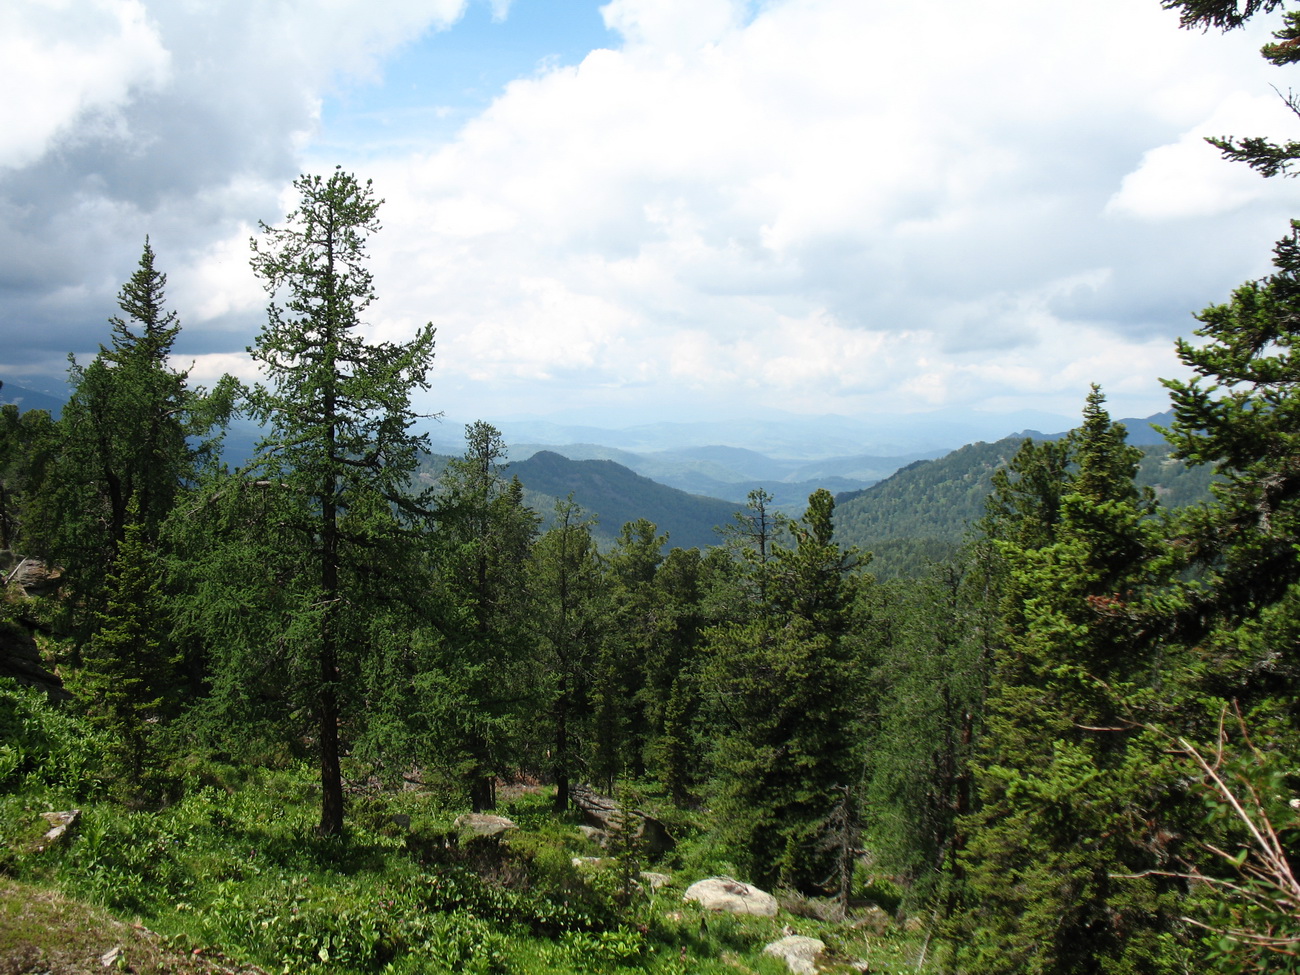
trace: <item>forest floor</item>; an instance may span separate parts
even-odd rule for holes
[[[781,910],[775,918],[714,914],[682,900],[686,885],[705,876],[734,872],[707,847],[706,832],[684,822],[673,824],[683,840],[672,855],[658,862],[619,860],[582,837],[576,816],[555,817],[548,789],[503,793],[502,812],[520,827],[501,843],[455,843],[453,822],[460,811],[446,797],[402,791],[353,795],[347,836],[324,840],[313,833],[315,784],[306,768],[244,773],[221,783],[192,784],[178,802],[157,811],[128,811],[108,802],[88,803],[67,838],[46,850],[38,844],[46,802],[31,794],[0,799],[0,975],[85,975],[115,970],[154,975],[250,975],[307,972],[401,974],[460,970],[493,975],[544,973],[661,973],[665,975],[786,975],[786,964],[763,953],[764,946],[790,933],[818,938],[828,946],[818,970],[829,974],[921,972],[927,939],[924,927],[860,902],[845,920],[836,920],[833,902],[778,890]],[[656,892],[627,883],[642,868],[671,875],[670,885]]]

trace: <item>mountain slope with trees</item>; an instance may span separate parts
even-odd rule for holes
[[[1300,222],[1276,244],[1273,271],[1198,314],[1196,335],[1176,348],[1192,379],[1171,381],[1170,446],[1143,450],[1109,414],[1099,387],[1081,398],[1082,424],[1062,437],[973,444],[843,501],[817,489],[795,517],[757,488],[742,509],[716,501],[706,547],[671,547],[653,515],[669,490],[608,461],[570,461],[544,452],[508,469],[499,430],[471,423],[462,456],[423,468],[408,397],[424,380],[433,334],[397,345],[364,341],[363,314],[374,298],[363,250],[380,206],[368,186],[341,172],[299,180],[301,206],[281,229],[264,227],[252,260],[274,296],[255,350],[267,386],[193,390],[165,356],[177,330],[149,244],[107,327],[112,345],[70,371],[74,392],[63,414],[0,409],[0,520],[11,563],[50,562],[40,586],[14,572],[0,598],[0,635],[59,673],[67,696],[0,680],[0,966],[5,970],[79,970],[152,964],[139,938],[89,956],[81,930],[59,945],[31,890],[56,890],[75,916],[84,900],[202,955],[215,944],[237,964],[282,971],[382,975],[437,971],[548,973],[776,971],[767,942],[816,935],[819,970],[1024,975],[1160,975],[1293,971],[1300,956],[1300,832],[1300,359]],[[771,886],[762,918],[709,912],[671,890],[710,876]],[[882,544],[962,543],[909,577],[844,538],[851,526]],[[252,463],[232,469],[214,448],[236,403],[266,431]],[[1190,25],[1236,25],[1279,4],[1165,0]],[[1273,176],[1300,159],[1300,144],[1220,138],[1220,149]],[[1300,12],[1287,12],[1266,58],[1300,61]],[[601,547],[578,486],[616,531]],[[542,520],[520,474],[556,499]]]
[[[1004,469],[1026,441],[1022,438],[1009,438],[998,442],[970,444],[938,459],[917,461],[870,488],[837,496],[837,529],[846,541],[876,554],[875,570],[881,575],[916,574],[927,560],[950,558],[972,527],[984,514],[985,501],[993,491],[994,472]],[[1141,447],[1135,482],[1152,490],[1165,508],[1176,508],[1209,500],[1213,474],[1208,466],[1191,466],[1174,456],[1174,448],[1164,442]]]
[[[853,455],[828,457],[815,460],[779,458],[748,449],[718,445],[703,447],[683,447],[640,453],[593,444],[571,444],[559,446],[520,445],[512,448],[513,455],[521,460],[545,450],[576,460],[611,460],[657,482],[689,493],[743,504],[750,491],[761,488],[772,494],[776,505],[794,514],[801,510],[808,496],[820,486],[837,494],[861,489],[919,458],[937,456],[942,452],[917,453],[900,456]]]
[[[612,461],[604,460],[573,461],[551,451],[541,451],[524,460],[509,463],[508,472],[519,479],[527,490],[549,498],[562,499],[571,494],[589,515],[595,516],[602,535],[613,538],[623,524],[645,517],[667,533],[672,547],[707,547],[718,543],[715,527],[728,523],[740,505],[718,499],[693,495],[656,482]]]

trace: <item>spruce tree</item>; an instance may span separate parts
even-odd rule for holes
[[[642,684],[639,701],[646,734],[644,753],[647,770],[665,786],[676,805],[683,808],[694,804],[696,787],[704,775],[704,744],[695,727],[700,705],[700,674],[702,633],[712,617],[705,605],[712,565],[733,565],[721,550],[709,560],[696,549],[671,549],[655,572],[653,610],[657,615],[656,638],[641,664]]]
[[[702,683],[714,727],[712,803],[724,841],[752,880],[769,885],[777,881],[810,889],[834,879],[826,832],[847,786],[858,786],[851,729],[857,711],[860,667],[851,638],[853,609],[864,579],[854,571],[860,562],[856,552],[843,550],[833,541],[833,497],[821,489],[811,496],[805,516],[793,526],[796,547],[772,549],[766,562],[753,560],[750,571],[763,574],[766,581],[750,590],[766,592],[768,598],[755,619],[716,626],[706,633]]]
[[[466,454],[450,462],[440,476],[437,503],[439,529],[432,541],[439,625],[413,679],[418,699],[401,705],[423,728],[424,741],[417,744],[417,755],[435,765],[451,769],[464,783],[475,812],[494,807],[494,777],[505,772],[518,749],[516,727],[530,697],[526,689],[528,619],[526,575],[530,550],[537,532],[537,515],[525,506],[520,481],[505,476],[506,447],[497,428],[479,420],[466,427]]]
[[[1300,224],[1276,246],[1274,274],[1240,286],[1227,304],[1212,306],[1199,314],[1198,342],[1179,341],[1179,356],[1198,376],[1190,381],[1168,381],[1176,416],[1169,435],[1180,457],[1194,464],[1212,464],[1220,478],[1213,489],[1216,505],[1190,515],[1183,525],[1183,544],[1200,570],[1198,582],[1184,588],[1184,605],[1176,620],[1184,642],[1203,641],[1213,665],[1217,693],[1244,701],[1293,696],[1300,683],[1300,567],[1295,554],[1300,537],[1300,473],[1294,460],[1300,451],[1300,399],[1294,392],[1300,377],[1295,355],[1300,339],[1295,323],[1300,312]]]
[[[19,549],[29,552],[39,550],[39,541],[25,538],[29,521],[29,509],[46,485],[46,470],[52,459],[55,426],[46,410],[21,411],[16,404],[2,404],[0,408],[0,550]]]
[[[1068,439],[1070,465],[1063,491],[1047,484],[1038,504],[1010,505],[1006,490],[1022,491],[1022,484],[1006,484],[991,510],[1055,511],[1058,520],[1046,526],[999,525],[998,549],[1006,562],[1002,644],[997,647],[982,755],[975,766],[979,809],[959,825],[972,837],[963,852],[965,908],[957,923],[963,970],[998,975],[1029,971],[1063,973],[1162,971],[1178,926],[1174,886],[1154,879],[1117,879],[1168,865],[1174,851],[1150,836],[1147,823],[1155,810],[1178,797],[1177,776],[1158,741],[1143,730],[1160,698],[1149,693],[1162,678],[1150,632],[1148,596],[1163,589],[1172,562],[1164,556],[1151,498],[1132,483],[1141,452],[1125,443],[1123,426],[1112,423],[1095,386],[1085,405],[1083,426]],[[1022,540],[1037,537],[1044,544],[1026,546]],[[1035,466],[1023,459],[1016,466],[1027,471]]]
[[[612,790],[614,780],[626,773],[637,779],[644,775],[648,745],[654,734],[663,703],[651,681],[651,673],[666,652],[665,644],[672,640],[672,616],[669,598],[655,582],[668,539],[646,518],[624,524],[606,560],[610,612],[596,669],[593,697],[595,730],[592,773]]]
[[[544,737],[537,745],[545,753],[545,768],[555,783],[555,811],[563,813],[568,807],[571,786],[583,769],[584,731],[591,709],[591,671],[598,654],[604,632],[604,580],[590,522],[584,516],[581,508],[570,498],[556,503],[552,527],[539,538],[532,551],[529,574],[539,706],[546,717]]]
[[[105,608],[99,613],[96,631],[89,642],[73,689],[83,698],[91,720],[104,730],[111,745],[109,774],[125,797],[137,802],[155,797],[159,788],[160,758],[156,740],[164,719],[175,713],[178,658],[169,650],[161,561],[146,537],[144,524],[135,518],[140,503],[134,499],[128,508],[127,521],[118,554],[106,580]]]
[[[877,662],[868,681],[871,691],[866,803],[871,827],[867,844],[877,856],[881,868],[906,881],[910,904],[950,912],[962,876],[957,860],[966,838],[958,822],[973,809],[973,765],[982,736],[992,643],[997,616],[988,548],[972,542],[954,561],[935,565],[919,580],[885,582],[872,591],[869,630]]]
[[[123,315],[110,318],[111,339],[87,366],[70,359],[71,396],[58,421],[45,491],[30,504],[29,533],[44,556],[63,567],[78,608],[78,634],[82,641],[94,630],[107,578],[122,543],[132,506],[147,541],[155,543],[182,487],[193,483],[203,463],[213,457],[217,442],[207,435],[228,418],[233,404],[234,382],[225,377],[211,394],[188,388],[186,372],[173,369],[169,359],[180,328],[176,314],[165,306],[166,276],[155,267],[155,254],[147,239],[137,268],[117,297]]]
[[[774,497],[763,488],[755,488],[749,492],[745,509],[735,513],[732,523],[716,529],[727,545],[746,566],[745,578],[750,591],[749,596],[755,605],[765,605],[768,599],[769,575],[769,562],[789,527],[789,519],[773,507]]]

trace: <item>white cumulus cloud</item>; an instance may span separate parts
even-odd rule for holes
[[[920,9],[837,0],[685,3],[617,0],[601,9],[625,43],[515,83],[451,142],[429,154],[384,160],[372,174],[390,201],[381,259],[393,323],[431,318],[440,326],[443,375],[459,389],[459,377],[528,376],[599,386],[652,379],[668,391],[735,390],[748,401],[864,408],[905,401],[937,406],[989,398],[982,385],[1005,384],[1028,397],[1061,396],[1068,410],[1091,380],[1158,395],[1155,368],[1174,369],[1170,346],[1207,288],[1230,285],[1242,265],[1220,270],[1220,280],[1160,269],[1170,250],[1214,246],[1164,226],[1175,214],[1134,175],[1160,163],[1162,145],[1188,155],[1205,125],[1239,126],[1267,100],[1241,98],[1242,83],[1270,77],[1228,39],[1182,33],[1160,7],[1104,0],[1085,18],[1020,0]],[[1199,215],[1221,214],[1234,186],[1257,203],[1278,199],[1248,173],[1218,178],[1214,196],[1199,194]],[[1231,233],[1258,235],[1263,257],[1278,223],[1255,212]],[[1142,212],[1144,232],[1103,217]],[[1219,165],[1207,146],[1187,172]]]
[[[476,414],[634,400],[831,411],[1029,404],[1074,413],[1091,380],[1145,400],[1130,410],[1161,408],[1157,376],[1173,371],[1172,338],[1191,329],[1190,313],[1267,268],[1270,244],[1293,214],[1295,188],[1221,163],[1202,135],[1287,133],[1293,120],[1268,91],[1282,76],[1256,55],[1268,18],[1228,36],[1184,32],[1156,0],[1099,0],[1080,11],[1030,0],[889,5],[850,0],[612,0],[598,9],[612,35],[578,62],[532,64],[454,134],[352,147],[387,203],[372,251],[380,300],[370,317],[374,335],[398,340],[430,320],[440,331],[432,407]],[[210,365],[239,352],[259,323],[259,299],[243,265],[250,226],[285,212],[288,182],[304,167],[327,172],[338,144],[321,140],[322,103],[351,84],[381,85],[388,57],[463,16],[467,0],[148,3],[123,0],[65,0],[65,15],[101,25],[86,36],[59,31],[21,0],[17,31],[19,56],[37,60],[58,44],[79,45],[69,79],[33,75],[48,121],[18,119],[0,169],[0,329],[39,318],[63,348],[90,348],[147,231],[172,277],[194,355]],[[100,53],[111,40],[131,56],[109,65]],[[510,13],[505,0],[488,0],[497,19]],[[58,358],[54,338],[36,354]]]
[[[170,76],[171,56],[139,0],[96,0],[87,4],[66,0],[12,0],[0,7],[0,89],[7,93],[0,103],[0,168],[26,166],[40,159],[76,123],[93,123],[101,130],[111,127],[114,113],[137,92],[162,86]]]
[[[1138,168],[1125,176],[1119,189],[1107,203],[1107,213],[1147,220],[1160,220],[1221,215],[1263,198],[1276,190],[1244,165],[1226,160],[1206,143],[1206,137],[1259,136],[1285,141],[1296,126],[1296,117],[1279,96],[1253,95],[1238,91],[1217,104],[1210,116],[1181,135],[1177,141],[1154,147],[1145,153]],[[1299,203],[1300,194],[1290,194]]]

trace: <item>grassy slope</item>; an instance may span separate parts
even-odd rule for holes
[[[105,972],[104,958],[114,959],[108,967],[150,975],[169,973],[190,973],[194,975],[258,975],[263,969],[234,962],[212,949],[195,952],[152,931],[139,922],[126,923],[105,910],[67,896],[53,888],[38,884],[22,883],[0,876],[0,975],[41,972],[50,975],[88,975]]]
[[[867,939],[863,931],[811,918],[813,907],[796,897],[776,919],[703,915],[680,897],[687,883],[722,868],[691,847],[689,823],[679,820],[686,848],[675,862],[637,865],[673,874],[672,887],[620,903],[615,869],[573,865],[573,857],[599,855],[571,821],[554,819],[546,791],[520,791],[501,808],[522,827],[504,846],[446,846],[457,811],[430,794],[369,792],[353,794],[349,835],[345,840],[321,840],[310,829],[316,815],[310,772],[292,769],[251,774],[240,782],[191,786],[185,798],[160,812],[128,812],[104,802],[87,803],[79,826],[60,847],[38,853],[30,839],[45,803],[10,794],[0,806],[10,853],[0,880],[0,975],[30,970],[75,973],[97,971],[101,954],[120,944],[133,971],[249,972],[252,964],[273,972],[424,972],[429,971],[540,972],[780,973],[783,967],[760,952],[787,929],[821,938],[834,948],[845,972],[851,959],[871,959],[874,971],[898,971],[916,953],[917,935],[896,927],[890,936]],[[410,817],[410,827],[395,825],[393,815]]]

